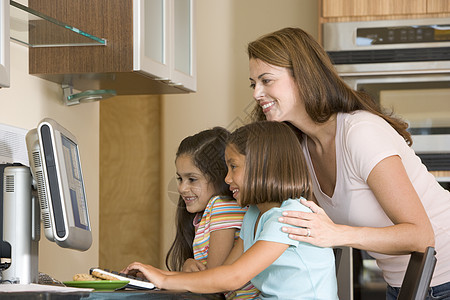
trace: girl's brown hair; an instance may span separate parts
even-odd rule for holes
[[[269,202],[282,202],[287,199],[310,198],[311,194],[311,186],[310,177],[301,147],[300,143],[295,134],[288,125],[280,122],[266,121],[261,121],[246,125],[237,129],[232,133],[226,146],[234,146],[239,153],[245,156],[245,167],[244,184],[240,189],[240,205],[244,207],[250,204],[255,204]]]
[[[213,127],[215,128],[202,131],[194,135],[186,137],[180,144],[176,154],[176,158],[182,155],[190,155],[194,164],[214,187],[215,194],[213,196],[220,195],[232,199],[232,195],[228,185],[225,183],[224,179],[227,173],[227,167],[224,158],[224,154],[226,143],[230,133],[225,128],[219,127]],[[166,256],[166,266],[169,270],[176,271],[181,271],[184,262],[189,258],[193,258],[193,242],[195,234],[195,229],[193,223],[196,213],[191,213],[187,211],[185,203],[180,194],[178,202],[176,214],[176,236]]]
[[[349,113],[358,110],[368,111],[381,117],[385,120],[404,138],[408,145],[412,145],[411,134],[406,130],[409,124],[385,111],[366,93],[362,91],[356,91],[351,88],[340,78],[327,54],[321,45],[311,36],[300,28],[285,28],[263,36],[248,44],[248,53],[249,59],[258,59],[272,65],[289,69],[297,85],[300,97],[304,102],[307,113],[315,122],[320,123],[326,122],[334,113],[341,112]],[[252,116],[252,120],[264,120],[265,117],[260,106],[256,105]]]

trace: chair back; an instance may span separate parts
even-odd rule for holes
[[[335,247],[334,249],[333,247],[333,250],[335,258],[335,263],[336,275],[338,272],[339,266],[342,254],[342,248]]]
[[[424,253],[420,252],[412,252],[408,265],[400,290],[397,300],[424,300],[427,294],[436,263],[435,251],[434,247],[428,247]]]

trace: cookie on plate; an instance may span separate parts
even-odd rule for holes
[[[120,280],[116,278],[107,274],[104,274],[96,271],[92,271],[92,275],[101,279],[106,280],[112,280],[117,281]]]
[[[99,278],[98,278],[89,274],[77,274],[73,276],[73,281],[98,281],[103,279]]]

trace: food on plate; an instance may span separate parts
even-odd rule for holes
[[[89,274],[76,274],[73,276],[73,280],[76,281],[96,281],[101,280],[103,279],[99,278],[93,276]]]
[[[100,273],[95,271],[93,271],[92,274],[77,274],[73,276],[73,280],[76,281],[92,281],[111,280],[118,281],[119,279],[109,275]]]
[[[120,280],[110,275],[101,273],[96,271],[92,271],[92,275],[96,277],[100,278],[104,280]]]

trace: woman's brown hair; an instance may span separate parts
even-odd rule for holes
[[[356,91],[351,88],[340,78],[327,54],[321,45],[311,36],[300,28],[285,28],[263,36],[248,44],[248,53],[249,59],[258,59],[272,65],[289,69],[297,85],[300,97],[304,102],[306,111],[313,120],[318,123],[326,122],[334,113],[341,112],[347,113],[359,110],[368,111],[381,117],[385,120],[404,138],[408,145],[412,145],[411,134],[406,130],[409,124],[385,111],[366,93],[362,91]],[[253,111],[252,120],[264,120],[265,117],[260,106],[258,104]]]
[[[311,192],[311,188],[310,177],[300,143],[295,134],[289,126],[281,122],[267,121],[261,121],[246,125],[237,129],[232,133],[226,146],[234,146],[239,153],[245,156],[245,165],[244,186],[240,187],[240,205],[243,207],[248,205],[269,202],[282,202],[287,199],[310,198]]]

